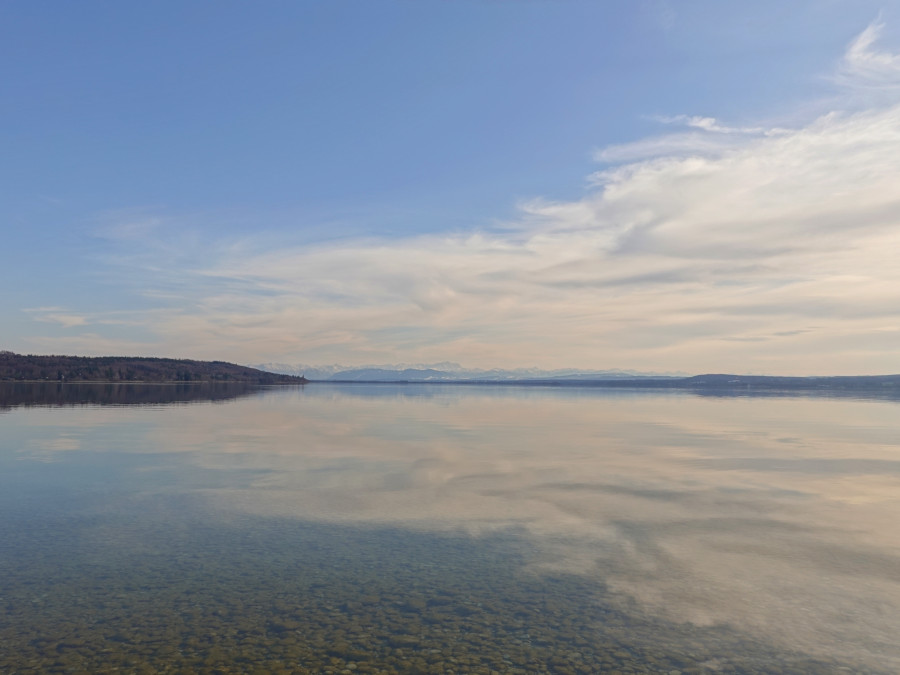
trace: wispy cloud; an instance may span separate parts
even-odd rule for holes
[[[900,87],[900,55],[883,50],[879,50],[876,45],[885,27],[884,23],[879,20],[872,23],[859,35],[855,38],[846,51],[838,69],[836,79],[840,84],[856,88],[896,89]]]
[[[725,125],[715,118],[695,115],[678,115],[674,116],[659,116],[651,118],[665,124],[680,125],[705,131],[723,134],[756,134],[773,135],[787,131],[782,129],[771,129],[759,126],[749,127],[738,127]]]
[[[89,320],[86,315],[67,312],[64,308],[58,307],[40,307],[23,310],[27,313],[35,320],[50,323],[56,323],[66,328],[80,327],[88,324]]]
[[[649,119],[668,126],[684,127],[690,130],[664,134],[627,143],[609,146],[595,151],[594,156],[597,161],[611,164],[632,162],[659,157],[692,156],[717,156],[746,142],[748,136],[776,136],[790,133],[789,129],[778,127],[750,126],[731,126],[723,123],[715,118],[695,115],[677,115],[673,116],[654,116]]]
[[[709,117],[678,115],[661,120],[689,130],[599,151],[598,160],[613,164],[592,176],[590,192],[572,201],[531,200],[522,205],[518,219],[500,229],[298,246],[266,246],[254,241],[207,241],[182,231],[177,259],[165,243],[145,245],[154,228],[138,228],[143,241],[129,249],[129,236],[119,236],[121,260],[140,276],[143,292],[166,306],[145,321],[163,349],[249,362],[294,360],[308,362],[458,361],[471,366],[626,367],[695,371],[728,370],[806,373],[900,371],[896,340],[900,287],[900,105],[883,102],[857,112],[830,111],[794,128],[732,125]],[[872,50],[880,27],[874,23],[853,42],[839,70],[841,81],[893,85],[898,56]],[[53,312],[42,317],[78,326],[78,313]]]
[[[692,156],[716,156],[730,148],[740,144],[740,139],[700,132],[681,132],[650,137],[627,143],[608,146],[594,151],[594,158],[599,162],[614,164],[634,162],[659,157]]]

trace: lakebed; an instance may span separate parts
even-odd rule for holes
[[[168,402],[153,394],[105,404],[101,395],[51,404],[20,387],[0,415],[0,501],[2,509],[0,672],[592,673],[596,672],[895,673],[900,655],[892,637],[900,632],[900,534],[900,426],[894,402],[849,399],[701,397],[682,392],[456,386],[344,385],[241,389],[232,396],[179,396]]]

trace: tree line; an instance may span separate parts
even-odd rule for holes
[[[22,355],[3,350],[0,354],[0,380],[13,381],[102,382],[247,382],[259,384],[271,384],[304,383],[306,378],[272,373],[221,361],[201,361],[177,359],[109,356],[99,357],[88,357],[53,355]]]

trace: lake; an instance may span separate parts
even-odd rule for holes
[[[502,386],[317,384],[279,388],[128,385],[0,385],[0,672],[5,673],[809,673],[900,673],[900,404],[890,401],[794,396],[699,396],[686,392]]]

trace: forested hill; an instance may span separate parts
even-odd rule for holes
[[[246,382],[260,384],[301,384],[307,381],[304,377],[277,374],[220,361],[201,361],[159,358],[121,357],[91,357],[22,355],[3,350],[0,354],[0,380],[13,381],[33,381],[160,382]]]

